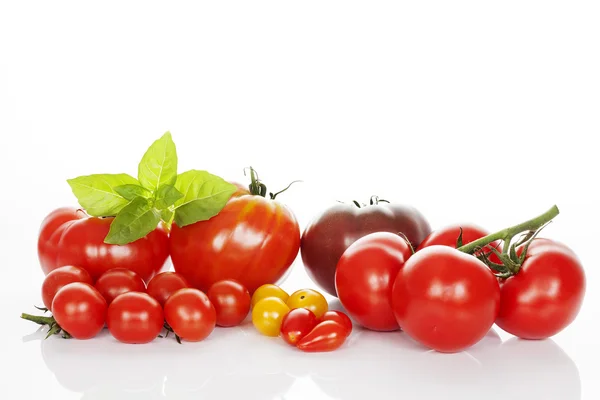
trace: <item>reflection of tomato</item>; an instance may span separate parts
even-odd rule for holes
[[[578,313],[584,298],[586,282],[583,268],[575,253],[564,245],[545,239],[535,239],[529,247],[524,261],[519,272],[515,275],[505,280],[501,288],[501,298],[500,309],[496,324],[507,332],[526,339],[543,339],[554,335],[566,327],[574,320]],[[522,253],[522,247],[517,253]]]
[[[409,336],[426,346],[441,352],[454,352],[462,350],[480,341],[490,329],[498,313],[500,302],[500,290],[498,282],[489,271],[488,267],[476,258],[446,246],[430,246],[413,255],[400,270],[394,282],[392,294],[392,306],[399,325]]]
[[[162,268],[168,256],[168,235],[162,225],[143,238],[125,245],[114,245],[103,243],[114,217],[102,218],[89,217],[83,211],[72,208],[62,208],[54,211],[47,216],[42,224],[38,240],[38,252],[40,263],[45,274],[59,267],[66,265],[75,265],[86,270],[91,276],[94,281],[106,271],[113,268],[124,268],[135,272],[143,278],[146,282]]]
[[[234,279],[240,282],[252,293],[260,286],[266,283],[275,283],[287,272],[298,253],[300,241],[300,231],[295,217],[290,210],[277,201],[269,200],[257,195],[246,195],[232,198],[218,215],[206,221],[201,221],[181,228],[174,224],[170,235],[171,255],[175,271],[181,274],[195,287],[206,292],[214,282],[227,279]]]
[[[372,205],[359,208],[353,205],[345,204],[339,204],[329,208],[311,222],[304,231],[302,238],[302,258],[308,274],[314,282],[331,295],[336,295],[335,282],[335,273],[337,264],[344,251],[354,242],[365,235],[376,232],[404,233],[415,249],[431,231],[429,224],[421,213],[414,208],[400,205],[380,202]]]

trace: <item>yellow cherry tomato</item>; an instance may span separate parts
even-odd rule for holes
[[[264,335],[276,337],[280,335],[281,324],[284,317],[291,310],[282,299],[275,297],[268,297],[262,299],[256,303],[252,310],[252,322],[257,330]]]
[[[301,308],[306,308],[313,312],[317,318],[320,318],[324,313],[328,311],[328,303],[324,296],[320,293],[311,289],[303,289],[295,292],[288,298],[286,302],[290,309]]]
[[[251,300],[252,308],[259,301],[265,298],[270,297],[276,297],[280,299],[285,303],[289,297],[288,293],[286,292],[278,286],[273,284],[264,284],[257,289],[253,294]]]

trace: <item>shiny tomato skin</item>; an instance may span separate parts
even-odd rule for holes
[[[148,343],[154,340],[162,330],[164,323],[163,309],[157,301],[146,293],[130,291],[117,296],[108,307],[107,318],[107,326],[112,336],[123,343],[138,344]]]
[[[75,282],[66,285],[57,292],[53,300],[51,309],[54,317],[57,323],[74,338],[79,339],[89,339],[97,335],[102,329],[105,323],[107,311],[107,305],[106,301],[98,291],[90,284],[79,282]]]
[[[151,279],[147,286],[146,291],[150,296],[154,298],[163,306],[170,296],[179,289],[192,287],[184,277],[177,273],[172,271],[166,271],[158,274]]]
[[[348,336],[347,333],[347,329],[339,323],[334,321],[325,321],[319,323],[305,336],[297,343],[297,348],[305,352],[325,352],[335,350],[342,346]]]
[[[183,275],[193,287],[206,291],[217,281],[228,279],[236,279],[252,293],[260,286],[267,283],[275,283],[281,279],[289,269],[298,253],[300,242],[300,230],[295,217],[289,209],[276,201],[266,199],[260,196],[245,195],[231,199],[219,214],[206,221],[202,221],[183,227],[173,225],[170,237],[171,256],[175,271]]]
[[[353,324],[350,318],[344,313],[340,311],[334,310],[329,310],[320,318],[319,322],[328,321],[333,321],[337,322],[346,328],[347,334],[348,336],[352,332]]]
[[[280,331],[281,335],[285,342],[294,346],[314,328],[319,321],[313,312],[305,308],[296,308],[287,313],[282,319]]]
[[[194,288],[184,288],[173,293],[166,302],[164,306],[164,310],[165,320],[177,335],[183,340],[194,342],[203,340],[211,334],[216,325],[216,311],[206,294],[199,290]]]
[[[563,244],[546,239],[535,239],[529,247],[524,261],[519,271],[516,275],[506,279],[501,287],[501,295],[500,310],[496,322],[499,327],[508,332],[523,339],[545,339],[558,333],[568,326],[576,317],[581,307],[585,295],[586,281],[584,270],[578,258],[572,250]],[[523,253],[521,247],[517,254]]]
[[[94,286],[103,296],[109,305],[110,305],[115,298],[120,295],[129,292],[145,292],[146,288],[145,284],[141,277],[134,272],[123,268],[115,268],[105,272],[99,277]]]
[[[399,329],[390,301],[390,297],[395,277],[411,254],[411,249],[405,240],[398,235],[387,232],[379,232],[364,236],[351,245],[344,253],[338,263],[336,274],[336,287],[339,299],[345,309],[359,325],[371,330],[380,331],[391,331]]]
[[[280,335],[281,331],[281,326],[283,319],[290,311],[289,307],[282,299],[275,297],[266,297],[257,302],[252,309],[252,322],[256,329],[262,334],[266,336],[276,337]]]
[[[74,209],[59,209],[51,213],[42,224],[38,240],[38,253],[42,269],[46,275],[54,269],[66,265],[75,265],[86,270],[95,281],[106,271],[115,268],[124,268],[135,272],[147,282],[153,276],[163,267],[169,252],[168,234],[162,224],[145,237],[131,243],[119,246],[104,243],[104,239],[108,233],[113,217],[104,218],[88,217],[83,211]]]
[[[352,204],[338,204],[331,207],[319,215],[307,226],[302,235],[301,250],[302,259],[307,272],[310,277],[318,286],[331,295],[336,296],[335,279],[336,266],[343,253],[349,246],[360,238],[374,232],[404,233],[415,249],[431,231],[430,225],[422,214],[415,208],[398,204],[380,203],[359,208]]]
[[[293,293],[286,301],[286,303],[290,309],[305,308],[313,312],[316,317],[320,318],[324,313],[328,311],[328,303],[325,297],[317,291],[312,289],[300,289]]]
[[[56,294],[61,288],[70,283],[77,282],[83,282],[92,285],[93,282],[89,274],[83,269],[73,266],[64,266],[51,271],[44,280],[42,286],[42,300],[45,307],[51,311],[52,302]]]
[[[242,284],[234,280],[223,280],[215,283],[211,286],[207,294],[209,299],[215,308],[216,314],[216,325],[223,327],[231,327],[236,326],[242,323],[250,311],[251,299],[249,292]]]
[[[500,303],[500,291],[499,284],[486,265],[474,257],[446,246],[429,246],[414,254],[400,270],[395,280],[392,292],[392,306],[399,325],[409,336],[426,346],[440,352],[457,352],[465,349],[481,340],[491,328],[498,314]]]

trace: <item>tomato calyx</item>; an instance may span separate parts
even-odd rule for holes
[[[255,195],[267,198],[266,197],[267,193],[267,186],[259,179],[258,174],[254,168],[250,166],[244,169],[244,175],[246,174],[246,170],[250,171],[251,182],[248,187],[251,195]],[[278,195],[286,191],[295,183],[302,182],[301,180],[295,180],[290,183],[287,187],[277,192],[268,192],[270,200],[275,200]]]
[[[172,333],[176,336],[175,337],[176,341],[180,344],[182,344],[182,342],[180,336],[175,333],[174,331],[166,321],[165,321],[163,326],[166,331],[164,338],[167,338],[171,332]],[[162,338],[162,336],[160,335],[158,336]]]
[[[59,325],[53,316],[40,316],[22,313],[21,318],[38,324],[42,326],[48,326],[49,328],[48,332],[45,338],[46,339],[55,334],[61,334],[61,337],[65,339],[70,339],[72,336]],[[34,307],[41,310],[43,308]]]
[[[380,203],[385,203],[389,204],[391,202],[389,201],[384,199],[378,198],[380,197],[376,195],[372,195],[369,200],[369,204],[361,203],[355,200],[352,200],[352,203],[358,208],[364,208],[364,207],[377,205]]]
[[[462,229],[457,241],[457,246],[458,250],[475,256],[485,264],[493,271],[495,276],[501,279],[506,279],[519,273],[521,266],[524,262],[527,250],[532,242],[537,236],[559,213],[558,207],[554,205],[546,212],[536,217],[519,224],[503,229],[462,246]],[[498,251],[496,247],[493,243],[500,240],[503,241],[502,252]],[[498,257],[500,263],[494,262],[489,259],[492,254]],[[523,251],[519,252],[516,250],[522,247]]]

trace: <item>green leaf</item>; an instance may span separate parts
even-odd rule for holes
[[[116,187],[126,185],[136,185],[140,183],[137,180],[128,174],[94,174],[92,175],[82,176],[67,180],[80,205],[85,209],[87,213],[93,216],[112,216],[117,214],[121,209],[127,205],[129,201],[116,191]]]
[[[160,212],[152,208],[148,199],[142,197],[138,197],[121,210],[111,224],[109,231],[104,241],[105,243],[123,245],[142,238],[155,229],[160,221]]]
[[[174,210],[170,209],[172,208],[168,208],[160,211],[161,217],[162,220],[169,226],[171,226],[174,216]]]
[[[166,132],[162,137],[154,142],[147,150],[139,164],[138,169],[138,178],[141,185],[155,193],[162,185],[174,185],[177,178],[177,166],[178,162],[176,148],[171,136],[170,132]]]
[[[145,188],[139,185],[135,184],[127,184],[125,185],[121,185],[114,188],[117,193],[127,200],[131,201],[137,197],[141,197],[148,198],[151,196],[151,192]]]
[[[177,201],[183,197],[183,194],[176,189],[173,185],[162,185],[156,193],[155,198],[155,207],[160,210],[165,209],[173,205]]]
[[[219,213],[236,190],[236,186],[228,182],[217,176],[211,174],[206,171],[190,170],[179,175],[176,182],[175,186],[184,196],[175,203],[175,222],[181,227],[200,221],[207,220],[211,218]]]

